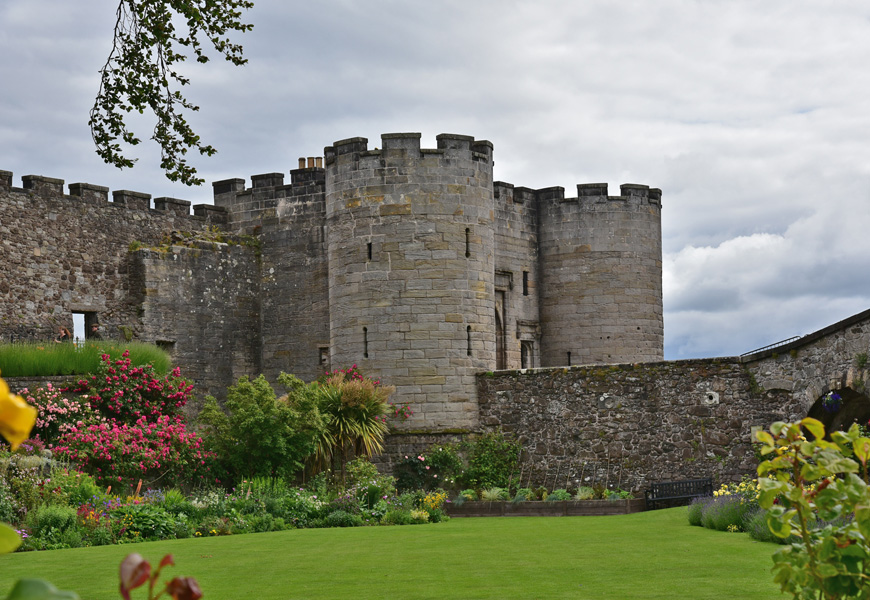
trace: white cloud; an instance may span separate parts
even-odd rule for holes
[[[293,169],[297,157],[318,154],[334,140],[363,135],[376,147],[383,132],[420,131],[429,147],[440,132],[466,133],[495,143],[496,178],[530,187],[563,186],[570,195],[576,183],[606,181],[615,193],[620,183],[641,183],[663,188],[666,356],[675,357],[737,353],[833,322],[868,307],[870,296],[860,257],[866,256],[870,173],[866,140],[870,139],[870,114],[865,107],[870,90],[870,7],[847,0],[707,0],[527,2],[497,0],[423,2],[326,0],[318,4],[259,0],[246,16],[256,28],[239,38],[251,63],[240,69],[218,60],[190,68],[189,97],[203,108],[190,118],[197,132],[220,151],[214,158],[195,161],[206,181]],[[0,167],[20,175],[34,173],[207,203],[211,186],[190,190],[162,178],[157,149],[147,141],[135,151],[141,162],[124,173],[106,166],[91,152],[87,118],[110,41],[115,7],[95,0],[5,0],[0,7],[0,82]],[[149,123],[138,130],[147,139]]]

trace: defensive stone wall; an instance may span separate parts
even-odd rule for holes
[[[0,237],[4,254],[0,271],[0,338],[32,340],[53,339],[61,326],[73,329],[72,312],[83,312],[99,320],[104,336],[140,335],[138,307],[131,299],[129,249],[132,243],[157,244],[171,230],[200,231],[225,222],[225,213],[211,205],[198,205],[190,215],[190,202],[171,198],[155,198],[152,203],[150,195],[124,190],[113,191],[110,203],[108,188],[85,183],[69,184],[69,194],[64,194],[64,180],[34,175],[22,176],[23,188],[12,187],[13,173],[0,170]]]
[[[754,391],[750,375],[737,358],[510,371],[483,374],[478,377],[478,396],[483,430],[501,430],[524,443],[522,485],[545,485],[552,488],[594,484],[638,490],[653,482],[712,476],[719,482],[732,481],[753,473],[758,464],[751,443],[753,429],[800,415],[801,408],[784,391]]]

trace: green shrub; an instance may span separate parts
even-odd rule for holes
[[[411,524],[423,524],[429,522],[430,515],[427,511],[420,509],[413,509],[409,512],[411,519]]]
[[[409,510],[395,509],[387,512],[381,520],[381,523],[385,525],[408,525],[412,523],[412,518]]]
[[[516,503],[537,500],[534,491],[530,488],[519,488],[512,501],[512,502]]]
[[[176,525],[176,518],[160,506],[148,504],[130,504],[111,510],[111,517],[122,522],[124,529],[124,537],[131,538],[137,537],[146,540],[152,540],[164,539],[174,536]]]
[[[565,489],[557,489],[547,496],[546,501],[551,502],[572,500],[572,495]]]
[[[471,487],[481,489],[496,487],[507,488],[515,475],[522,447],[519,443],[507,440],[501,432],[486,434],[475,440],[463,442],[460,447],[465,452],[467,464],[464,471],[457,477],[457,482],[463,487]]]
[[[35,535],[41,537],[47,535],[50,530],[55,530],[59,532],[64,532],[69,529],[76,527],[76,510],[68,506],[56,505],[41,505],[35,510],[28,513],[27,520],[27,524]]]
[[[326,527],[355,527],[363,525],[363,520],[361,516],[357,514],[352,514],[343,510],[335,510],[327,515],[324,520]]]
[[[254,515],[249,520],[248,525],[250,531],[255,533],[284,530],[286,527],[283,519],[279,517],[277,518],[270,514]]]
[[[291,477],[303,467],[303,461],[314,451],[316,439],[325,425],[314,403],[297,402],[292,405],[285,401],[279,401],[269,383],[262,375],[252,381],[245,377],[229,388],[224,412],[213,397],[209,396],[198,420],[212,430],[206,438],[208,447],[214,452],[229,481],[236,481],[257,477]]]
[[[100,526],[93,529],[88,532],[86,538],[91,546],[111,545],[115,543],[115,538],[111,527],[107,525],[105,526]]]
[[[467,501],[474,501],[478,500],[478,494],[476,490],[472,489],[464,489],[459,493],[458,497],[463,499]]]

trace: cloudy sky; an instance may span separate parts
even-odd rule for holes
[[[665,352],[667,358],[731,356],[827,325],[870,307],[870,50],[870,4],[844,0],[637,0],[530,1],[490,0],[258,0],[246,17],[255,30],[239,37],[250,63],[240,69],[220,60],[189,68],[188,97],[203,108],[189,119],[204,141],[218,148],[217,156],[194,160],[206,182],[295,168],[297,157],[320,155],[325,144],[361,135],[380,147],[380,133],[418,131],[424,147],[434,147],[437,133],[461,133],[494,142],[497,179],[533,188],[561,185],[571,195],[577,183],[608,182],[613,195],[621,183],[640,183],[663,189]],[[93,151],[87,120],[98,86],[98,72],[110,50],[117,0],[1,0],[0,5],[0,169],[14,172],[16,186],[22,175],[33,174],[187,199],[195,203],[210,202],[210,185],[192,189],[167,181],[159,169],[159,149],[147,140],[131,154],[140,158],[135,169],[120,171],[103,164]],[[137,131],[146,139],[153,123],[140,121]]]

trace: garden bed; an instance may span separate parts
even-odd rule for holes
[[[646,507],[645,499],[560,501],[550,502],[543,501],[509,502],[469,501],[459,504],[446,504],[447,514],[451,517],[525,516],[596,516],[629,514],[644,511]]]

